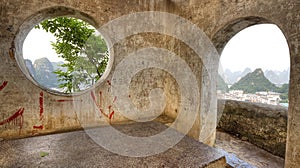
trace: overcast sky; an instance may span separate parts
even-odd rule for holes
[[[37,59],[39,58],[46,57],[52,62],[56,62],[63,61],[63,59],[58,57],[55,51],[56,50],[53,50],[51,45],[51,41],[55,41],[55,37],[50,33],[47,33],[46,31],[38,29],[32,29],[27,36],[24,42],[23,47],[23,58],[25,59],[29,59],[33,62]]]
[[[289,68],[289,51],[286,40],[279,28],[277,26],[270,24],[265,24],[261,25],[252,26],[248,28],[243,30],[237,34],[228,42],[223,51],[221,57],[221,62],[223,70],[228,69],[232,71],[243,71],[247,66],[253,70],[257,68],[261,68],[264,70],[284,70]],[[25,59],[29,59],[33,61],[39,58],[46,57],[52,62],[64,61],[62,59],[57,57],[57,55],[52,48],[50,41],[55,41],[54,37],[51,33],[47,33],[43,30],[33,29],[28,35],[24,42],[23,49],[23,56]]]
[[[228,69],[232,71],[243,71],[247,66],[253,70],[257,68],[261,68],[264,70],[284,70],[289,68],[290,64],[289,49],[285,38],[283,34],[279,28],[275,25],[271,24],[265,24],[259,25],[252,26],[243,30],[237,34],[228,42],[223,51],[221,55],[221,62],[223,70]]]

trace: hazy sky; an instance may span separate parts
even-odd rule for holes
[[[284,70],[289,68],[290,64],[289,49],[285,38],[283,34],[279,28],[275,25],[271,24],[265,24],[259,25],[252,26],[243,30],[237,34],[228,42],[223,51],[221,55],[221,62],[223,70],[228,69],[232,71],[243,71],[247,66],[253,70],[257,68],[261,68],[264,70]]]
[[[53,50],[51,45],[51,41],[55,41],[55,37],[50,33],[47,33],[46,31],[38,29],[32,29],[27,36],[24,42],[23,47],[23,58],[25,59],[29,59],[33,61],[39,58],[46,57],[52,62],[64,61],[62,60],[64,59],[58,57],[55,51],[56,50]]]
[[[289,51],[286,40],[279,28],[277,26],[270,24],[265,24],[263,25],[255,25],[243,30],[237,34],[228,42],[223,51],[221,57],[221,62],[223,70],[228,69],[232,71],[243,70],[247,67],[251,68],[253,70],[257,68],[261,68],[264,70],[268,69],[271,70],[283,70],[289,68]],[[29,59],[33,61],[39,58],[46,57],[52,62],[64,61],[62,59],[57,57],[57,55],[52,48],[50,41],[55,41],[54,37],[51,33],[47,33],[43,30],[33,29],[28,35],[24,42],[23,49],[23,56],[25,59]]]

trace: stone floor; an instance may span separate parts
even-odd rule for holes
[[[179,143],[170,149],[162,153],[156,155],[145,157],[131,157],[123,156],[110,152],[97,144],[89,137],[85,131],[75,131],[73,132],[56,134],[16,140],[0,140],[0,167],[91,167],[180,167],[204,167],[208,165],[208,167],[225,166],[224,155],[228,164],[233,167],[248,168],[279,168],[284,167],[284,160],[265,151],[247,142],[239,140],[232,136],[223,132],[217,132],[216,149],[209,147],[190,138],[185,136]],[[113,126],[119,131],[129,136],[142,137],[152,136],[159,133],[167,128],[165,125],[158,122],[147,122]],[[95,132],[104,127],[91,129],[88,132]],[[166,124],[168,120],[161,118],[162,122]]]
[[[284,166],[284,159],[277,156],[275,156],[264,150],[246,141],[243,141],[228,134],[223,132],[217,131],[217,135],[216,140],[215,147],[222,151],[226,158],[227,164],[235,168],[283,168]],[[170,125],[174,120],[167,116],[161,116],[156,119],[156,120],[166,125]]]
[[[217,131],[217,139],[215,144],[216,148],[222,149],[227,152],[224,152],[225,156],[226,154],[226,159],[228,163],[229,164],[233,167],[244,167],[271,168],[283,168],[284,166],[284,159],[277,156],[275,156],[264,150],[246,141],[243,141],[236,138],[226,133]]]
[[[156,155],[145,157],[132,157],[122,156],[111,152],[103,148],[96,143],[87,135],[85,131],[74,131],[74,132],[55,134],[29,138],[14,140],[4,140],[0,141],[0,167],[55,167],[222,167],[226,166],[224,154],[220,150],[209,147],[190,138],[185,136],[181,141],[172,148],[162,153]],[[167,128],[165,125],[157,122],[149,122],[145,123],[139,123],[115,126],[115,128],[124,133],[136,136],[148,136],[151,134],[155,134]],[[104,127],[91,129],[90,132],[96,131]],[[119,148],[123,148],[121,144]]]

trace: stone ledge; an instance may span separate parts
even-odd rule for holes
[[[275,106],[257,103],[243,102],[239,101],[227,100],[218,100],[218,117],[220,120],[217,128],[234,135],[253,144],[270,152],[275,155],[282,157],[286,156],[285,155],[285,149],[287,133],[287,108],[279,106]]]
[[[73,132],[57,134],[14,140],[5,140],[0,142],[0,158],[1,166],[6,167],[196,167],[219,168],[223,168],[227,166],[224,154],[220,151],[206,145],[186,136],[176,145],[164,152],[156,155],[145,157],[132,157],[122,156],[108,151],[97,144],[83,131],[76,131]],[[119,125],[113,126],[124,133],[138,137],[141,136],[148,136],[151,134],[155,134],[167,128],[165,125],[157,122],[149,122],[145,123],[140,123]],[[42,157],[40,156],[40,152],[45,152],[49,155]],[[102,127],[90,129],[91,130],[104,128]],[[121,147],[124,142],[120,142],[120,147]]]

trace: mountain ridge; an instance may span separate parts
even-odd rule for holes
[[[289,67],[288,69],[280,71],[278,70],[265,70],[264,73],[265,76],[268,80],[277,85],[280,85],[289,83],[289,78],[290,72]],[[237,82],[243,77],[253,71],[248,67],[243,70],[245,71],[236,71],[232,72],[231,70],[227,69],[225,70],[223,74],[221,74],[221,75],[226,83],[230,85],[232,85]]]
[[[27,68],[33,78],[41,85],[45,87],[52,88],[58,88],[59,83],[58,80],[57,75],[52,72],[56,71],[56,70],[61,67],[58,66],[64,62],[50,62],[48,58],[44,57],[42,58],[36,59],[33,64],[31,60],[27,59],[24,60]]]
[[[278,89],[276,86],[276,85],[271,82],[265,77],[264,73],[261,68],[259,68],[250,73],[243,77],[237,82],[230,87],[230,90],[242,90],[246,93],[253,93],[263,91],[277,91]]]

